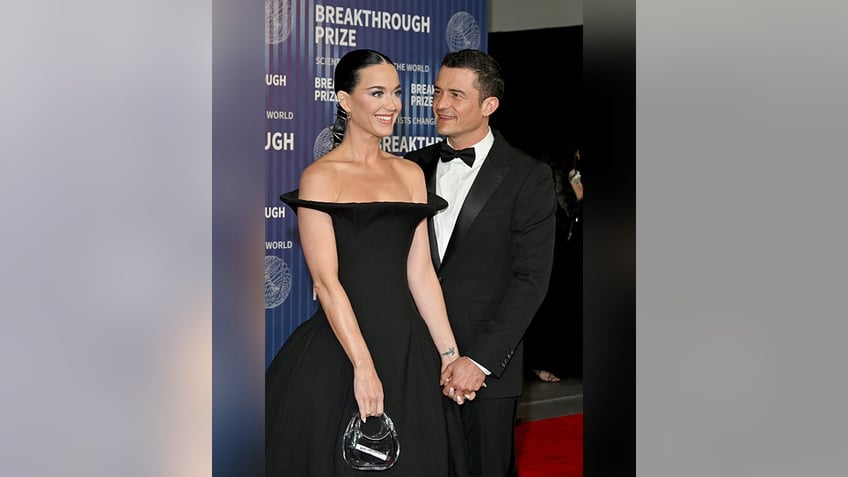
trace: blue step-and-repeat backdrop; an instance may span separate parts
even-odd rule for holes
[[[433,82],[443,56],[449,52],[469,48],[487,51],[488,2],[484,0],[411,1],[407,0],[265,0],[265,61],[266,113],[265,158],[267,175],[265,187],[265,298],[266,320],[265,361],[267,366],[293,330],[315,312],[317,304],[310,275],[301,251],[296,215],[278,199],[280,194],[297,188],[302,170],[332,147],[329,128],[335,118],[336,102],[332,81],[335,63],[348,51],[360,48],[374,49],[387,55],[396,64],[403,89],[403,108],[393,135],[383,139],[383,150],[402,156],[407,152],[441,140],[437,134],[431,107]]]

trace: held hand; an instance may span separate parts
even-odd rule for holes
[[[482,387],[486,387],[484,382],[486,376],[478,366],[467,357],[464,357],[449,364],[442,373],[440,383],[443,387],[443,395],[447,396],[461,405],[466,400],[473,400],[476,396],[476,392]]]
[[[360,416],[363,422],[370,416],[379,416],[383,414],[384,410],[384,397],[382,384],[374,368],[370,366],[370,369],[354,370],[354,394],[359,410]]]
[[[459,393],[454,390],[454,388],[448,388],[448,396],[459,405],[463,405],[466,400],[469,401],[473,400],[476,396],[476,392],[472,391],[469,393]]]

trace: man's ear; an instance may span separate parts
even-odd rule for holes
[[[499,106],[499,98],[491,96],[487,98],[483,101],[482,110],[483,116],[487,117],[494,113]]]

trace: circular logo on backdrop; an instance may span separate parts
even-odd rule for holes
[[[290,0],[265,0],[265,41],[270,44],[277,44],[283,42],[290,36],[292,29],[292,16]]]
[[[479,49],[481,37],[479,26],[472,15],[463,11],[461,11],[454,14],[449,20],[446,29],[446,39],[448,48],[450,52],[454,52],[464,49]]]
[[[333,138],[331,130],[331,126],[328,126],[319,133],[315,140],[313,148],[313,160],[316,160],[324,155],[333,149]]]
[[[283,303],[290,293],[292,278],[291,272],[287,264],[280,257],[267,255],[265,258],[265,308],[268,309],[276,307]]]

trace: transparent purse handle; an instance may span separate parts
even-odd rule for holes
[[[357,470],[385,470],[391,468],[398,459],[400,452],[400,445],[397,433],[392,420],[386,413],[376,417],[368,417],[365,423],[361,420],[359,412],[355,411],[344,432],[342,444],[342,454],[345,461],[353,468]]]

